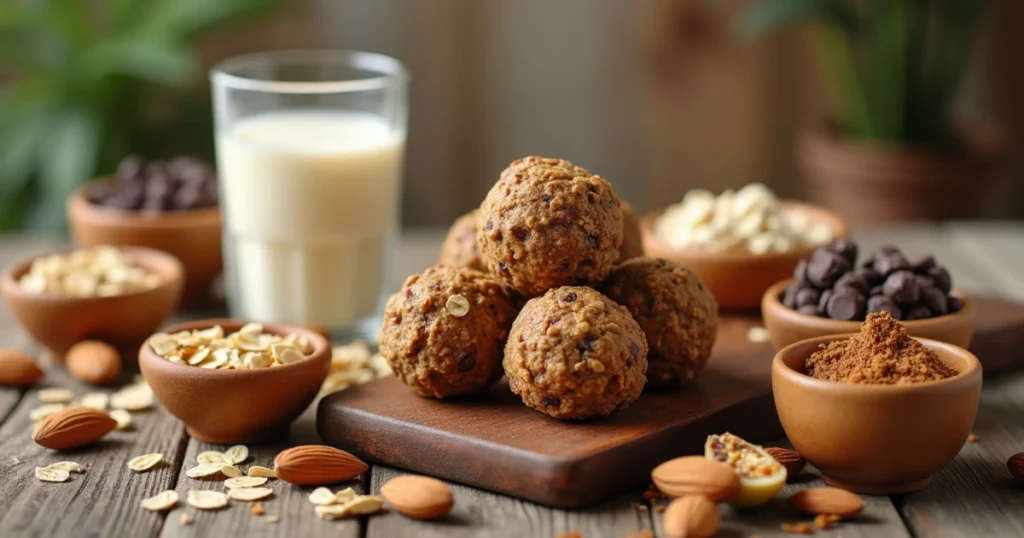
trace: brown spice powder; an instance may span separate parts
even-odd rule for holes
[[[903,325],[887,312],[870,313],[861,326],[861,332],[848,339],[824,344],[807,359],[805,365],[807,374],[815,378],[840,382],[871,384],[906,384],[945,379],[958,373],[939,360],[936,354],[908,335]]]

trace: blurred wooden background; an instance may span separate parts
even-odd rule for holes
[[[754,181],[765,182],[786,196],[803,197],[804,189],[793,159],[794,136],[801,127],[819,118],[828,109],[815,70],[813,52],[797,29],[752,43],[737,42],[724,25],[728,13],[703,0],[298,0],[271,21],[226,32],[202,44],[208,63],[235,53],[282,48],[331,47],[372,50],[398,56],[412,71],[411,113],[403,214],[405,225],[446,225],[457,215],[477,205],[506,163],[527,153],[563,157],[609,178],[623,197],[644,211],[679,199],[687,189],[700,186],[717,190]],[[997,170],[1002,189],[989,207],[989,216],[1024,217],[1024,101],[1024,66],[1019,57],[1024,41],[1018,27],[1024,20],[1024,1],[993,0],[983,23],[961,106],[965,118],[996,119],[1006,134],[1006,157]]]

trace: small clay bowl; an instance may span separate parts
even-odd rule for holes
[[[945,380],[895,385],[840,383],[813,378],[805,374],[804,362],[821,344],[848,338],[853,335],[832,335],[805,340],[786,347],[775,356],[772,366],[772,383],[775,403],[782,426],[795,450],[820,470],[825,481],[831,485],[859,493],[874,494],[897,494],[918,490],[928,485],[933,474],[956,456],[969,436],[978,410],[982,383],[982,369],[977,357],[964,349],[944,342],[918,338],[924,346],[934,351],[942,362],[959,373]]]
[[[171,253],[183,262],[186,274],[183,304],[187,306],[200,306],[208,302],[211,284],[222,271],[221,230],[221,214],[217,207],[177,212],[152,213],[121,210],[98,205],[89,201],[88,193],[98,185],[115,181],[111,178],[102,178],[83,185],[69,197],[66,208],[72,238],[77,244],[87,247],[105,244],[144,246]]]
[[[791,251],[754,254],[744,250],[734,250],[715,252],[697,249],[677,249],[667,244],[654,233],[654,224],[664,210],[658,210],[645,216],[641,223],[644,246],[647,255],[676,262],[694,272],[714,295],[721,309],[734,310],[752,310],[759,306],[763,293],[773,284],[790,276],[799,261],[809,256],[816,247],[801,246]],[[847,224],[838,214],[817,206],[791,201],[784,201],[782,206],[785,211],[798,211],[806,213],[813,222],[825,224],[832,229],[834,239],[848,236]]]
[[[273,324],[264,324],[264,332],[280,335],[297,334],[308,340],[314,349],[307,359],[285,365],[253,370],[217,370],[172,363],[156,355],[147,340],[139,350],[140,371],[160,402],[176,417],[186,424],[186,431],[197,440],[219,444],[256,443],[287,437],[290,425],[314,400],[329,370],[331,358],[331,350],[327,340],[317,332],[300,326]],[[162,329],[167,333],[221,326],[226,333],[238,331],[246,322],[227,319],[209,319],[178,324]]]
[[[860,329],[861,321],[843,321],[800,313],[783,305],[781,297],[785,289],[793,283],[791,278],[772,285],[763,295],[761,306],[762,317],[769,334],[770,341],[775,350],[779,350],[791,344],[810,338],[834,334],[857,333]],[[970,344],[975,323],[975,310],[972,302],[968,296],[959,290],[953,290],[952,294],[963,301],[963,307],[956,312],[942,316],[920,320],[902,321],[910,336],[932,339],[952,344],[967,349]]]
[[[181,262],[172,255],[151,248],[123,246],[120,248],[130,262],[140,266],[157,275],[160,283],[154,288],[114,296],[98,297],[71,297],[31,292],[22,288],[18,281],[30,268],[35,259],[56,253],[69,253],[72,249],[50,252],[12,263],[0,275],[0,289],[9,310],[30,335],[50,351],[58,361],[62,361],[65,353],[74,343],[89,339],[102,340],[122,350],[134,350],[144,340],[176,309],[180,301],[183,287],[183,270]]]

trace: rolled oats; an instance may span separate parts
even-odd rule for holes
[[[65,408],[65,404],[55,403],[45,404],[32,409],[29,414],[30,419],[37,421],[41,420]]]
[[[314,509],[315,514],[322,519],[332,520],[352,516],[344,505],[333,504],[331,505],[317,505]]]
[[[220,470],[221,474],[229,478],[235,478],[242,477],[244,473],[239,469],[233,465],[221,465]]]
[[[47,469],[59,469],[77,473],[85,473],[86,469],[78,463],[70,461],[61,461],[63,462],[54,463],[46,466]]]
[[[604,372],[605,366],[602,362],[596,359],[587,359],[587,365],[593,372],[599,373]]]
[[[186,475],[191,478],[202,478],[212,476],[221,473],[221,470],[224,465],[220,463],[202,463],[187,470]]]
[[[242,501],[254,501],[264,499],[273,494],[273,490],[266,487],[247,487],[245,488],[234,488],[228,489],[227,494],[231,499]]]
[[[178,494],[173,490],[165,490],[153,496],[140,501],[140,506],[146,510],[155,511],[162,511],[167,510],[177,505],[179,498]],[[183,516],[187,515],[183,513]]]
[[[275,515],[267,515],[265,518],[266,522],[271,524],[276,523],[280,521],[280,517]]]
[[[227,506],[229,499],[228,495],[217,491],[209,490],[190,490],[188,495],[187,502],[194,507],[203,510],[216,510]]]
[[[234,464],[241,463],[248,459],[249,451],[245,445],[234,445],[224,452],[225,456]]]
[[[197,454],[197,463],[202,464],[223,464],[230,465],[234,463],[226,454],[218,451],[205,451]]]
[[[372,514],[380,511],[383,507],[384,501],[382,497],[370,495],[360,495],[343,505],[351,515],[363,515]]]
[[[747,334],[748,340],[753,343],[767,343],[770,339],[770,333],[765,327],[759,326],[753,326],[748,329]]]
[[[131,429],[132,425],[132,419],[130,413],[123,409],[113,409],[107,414],[117,422],[115,429],[121,431]]]
[[[342,504],[346,503],[356,498],[358,495],[353,488],[349,487],[342,490],[338,491],[335,495],[336,502]]]
[[[335,504],[337,501],[335,494],[329,489],[325,487],[318,487],[311,492],[308,496],[310,502],[315,505],[328,505]]]
[[[70,390],[63,388],[47,388],[45,389],[40,389],[37,394],[37,398],[44,403],[58,403],[65,404],[71,401],[74,395]]]
[[[95,393],[89,393],[82,396],[79,402],[81,406],[99,410],[105,410],[107,407],[109,399],[109,395],[105,393],[93,392]]]
[[[110,246],[99,246],[91,248],[76,250],[66,254],[55,254],[35,259],[26,273],[19,278],[19,286],[30,292],[77,297],[91,297],[119,295],[154,288],[159,284],[159,277],[146,269],[131,263],[120,249]]]
[[[368,345],[362,341],[357,341],[352,344],[337,346],[332,349],[332,359],[330,369],[321,389],[322,395],[366,383],[376,378],[393,374],[384,357],[378,353],[373,355]]]
[[[41,481],[52,482],[64,482],[68,480],[70,476],[69,471],[65,469],[44,467],[35,467],[35,477]]]
[[[151,453],[132,458],[127,464],[130,469],[135,472],[143,472],[152,469],[163,461],[163,456],[159,453]]]
[[[265,477],[245,476],[237,477],[230,478],[225,481],[225,486],[229,488],[248,488],[261,486],[269,480]]]
[[[467,298],[460,294],[455,294],[448,298],[445,305],[446,310],[455,317],[462,317],[469,313],[470,308],[470,304]]]
[[[123,409],[129,411],[141,411],[151,408],[154,402],[154,396],[150,387],[145,383],[139,383],[122,388],[110,396],[109,404],[111,408],[118,409]]]
[[[206,329],[180,332],[172,334],[158,333],[150,338],[149,345],[156,354],[171,362],[211,369],[260,369],[289,364],[307,358],[312,351],[312,346],[302,337],[292,334],[281,336],[263,332],[263,325],[256,323],[249,323],[234,333],[226,334],[220,325]]]
[[[253,477],[276,478],[276,472],[272,469],[267,468],[262,466],[251,466],[248,471],[248,476]]]

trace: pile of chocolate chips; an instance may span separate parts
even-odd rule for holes
[[[909,261],[897,247],[891,246],[882,247],[867,257],[861,267],[856,267],[858,248],[855,242],[842,239],[814,251],[809,260],[801,260],[793,273],[795,282],[784,291],[782,298],[784,305],[805,314],[841,320],[864,320],[869,312],[887,312],[896,320],[915,320],[939,316],[958,311],[962,306],[962,300],[949,294],[953,284],[949,272],[930,255],[913,262]]]
[[[184,156],[174,158],[168,161],[148,161],[138,156],[132,155],[123,159],[118,168],[116,181],[98,185],[89,192],[89,200],[95,204],[124,210],[153,212],[184,211],[218,205],[217,177],[211,166],[196,158]]]

